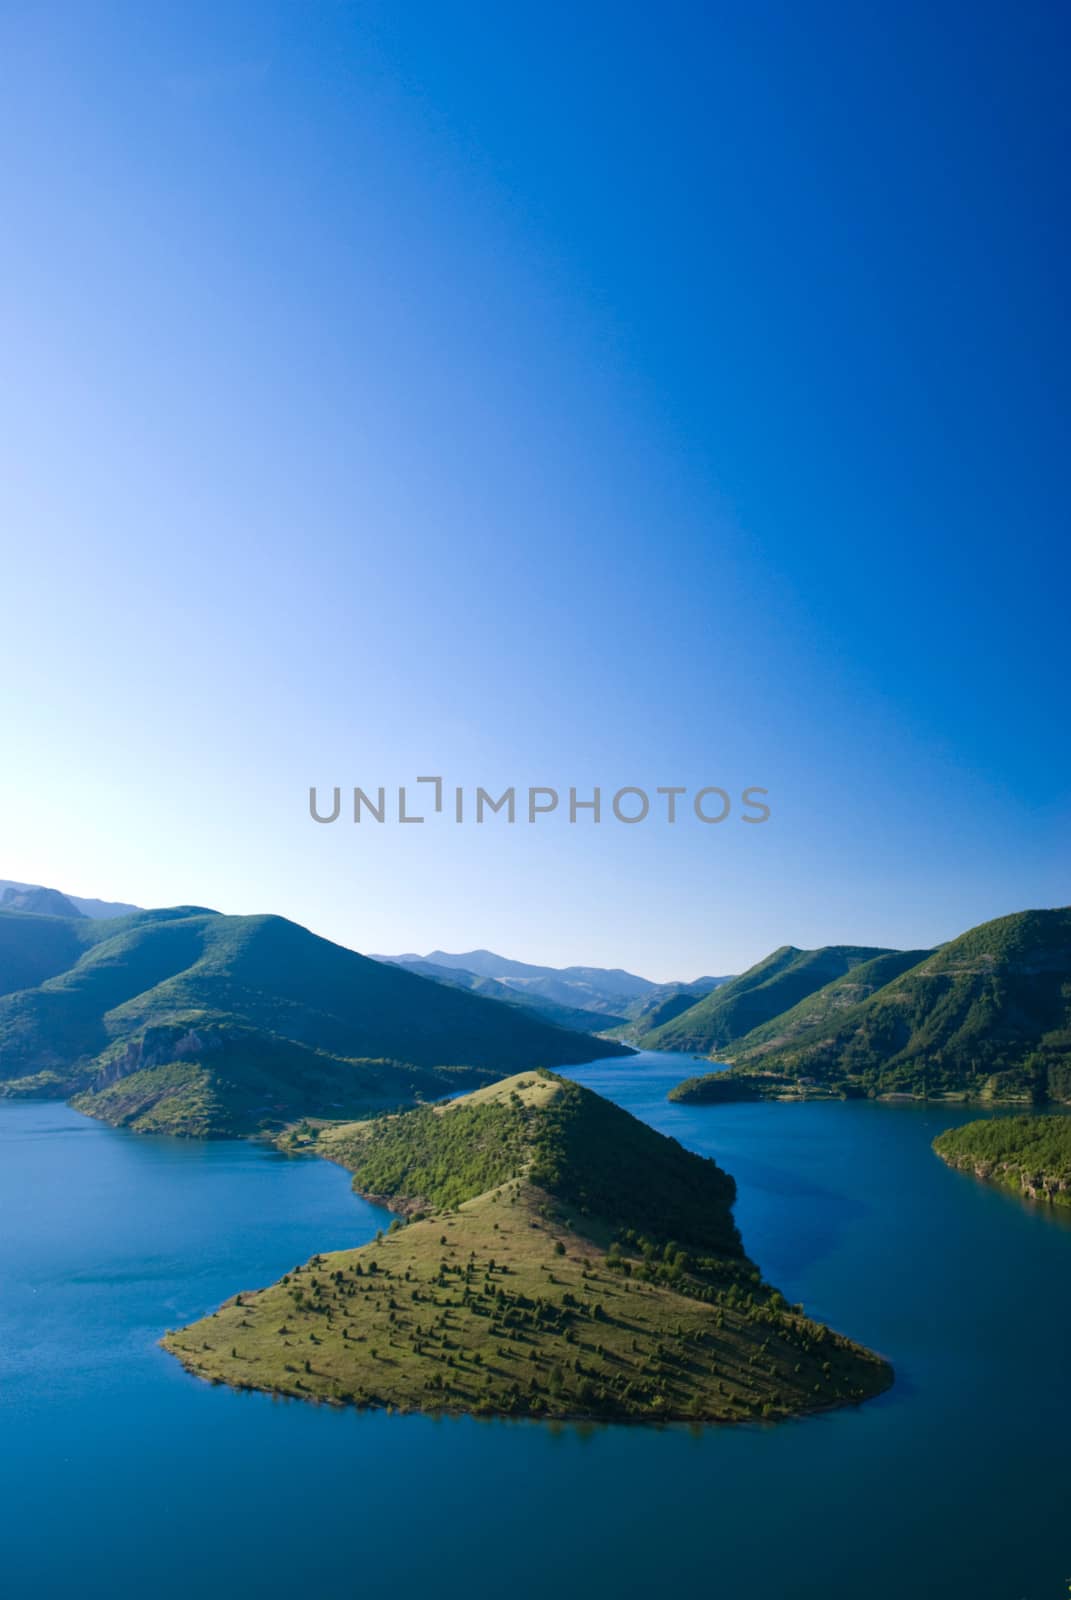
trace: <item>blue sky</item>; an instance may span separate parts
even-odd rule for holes
[[[0,11],[3,392],[0,396],[4,875],[106,897],[282,912],[361,950],[493,947],[524,959],[628,966],[659,978],[738,970],[779,943],[931,944],[991,915],[1070,899],[1071,765],[1067,735],[1067,192],[1066,17],[1057,6],[662,5],[10,4]],[[308,785],[394,785],[434,771],[461,785],[768,787],[769,825],[680,826],[318,827],[307,816]]]

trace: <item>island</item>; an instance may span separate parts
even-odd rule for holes
[[[163,1345],[200,1378],[316,1401],[413,1411],[547,1418],[738,1422],[758,1418],[778,1419],[862,1401],[888,1388],[893,1372],[883,1359],[790,1307],[746,1256],[732,1214],[736,1183],[712,1160],[693,1154],[603,1098],[547,1070],[519,1074],[445,1103],[354,1123],[302,1123],[280,1138],[281,1148],[326,1156],[352,1170],[355,1189],[398,1213],[387,1231],[360,1248],[315,1256],[266,1289],[238,1294],[208,1317],[166,1335]]]
[[[1062,1114],[985,1118],[944,1132],[933,1141],[934,1151],[950,1166],[1014,1190],[1034,1200],[1071,1207],[1071,1117]]]

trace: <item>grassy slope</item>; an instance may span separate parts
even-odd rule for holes
[[[990,1118],[948,1130],[934,1140],[933,1149],[950,1166],[996,1182],[1034,1198],[1071,1207],[1071,1118],[1057,1115]]]
[[[809,1039],[819,1037],[865,999],[930,955],[930,951],[891,952],[864,963],[818,990],[781,1015],[753,1030],[725,1052],[734,1069],[690,1077],[673,1087],[667,1098],[680,1103],[724,1103],[772,1098],[825,1098],[845,1092],[845,1084],[812,1083],[809,1079],[780,1071],[769,1065],[771,1057],[791,1044],[798,1048]]]
[[[680,996],[690,997],[693,1004],[717,988],[733,981],[732,975],[726,976],[704,975],[694,980],[663,983],[654,987],[644,994],[628,1002],[623,1008],[626,1020],[638,1023],[668,1001]]]
[[[8,942],[39,924],[52,924],[33,970],[8,957],[15,980],[48,972],[37,985],[0,997],[0,1075],[8,1092],[85,1089],[79,1107],[117,1122],[178,1132],[237,1132],[281,1124],[303,1114],[354,1115],[497,1076],[506,1068],[579,1063],[618,1049],[458,989],[448,989],[340,948],[278,917],[225,917],[193,907],[100,922],[18,917]],[[6,951],[0,937],[0,975]]]
[[[476,1069],[420,1068],[396,1060],[341,1058],[265,1034],[243,1030],[230,1023],[205,1023],[198,1018],[192,1027],[168,1026],[147,1029],[135,1047],[122,1047],[115,1059],[120,1075],[72,1098],[75,1108],[136,1131],[199,1137],[238,1136],[251,1130],[276,1129],[298,1118],[322,1116],[368,1116],[461,1089],[482,1076]],[[106,1054],[101,1075],[107,1080],[113,1069]]]
[[[355,1184],[418,1212],[416,1221],[364,1248],[316,1258],[268,1289],[238,1296],[211,1316],[166,1336],[165,1346],[199,1376],[308,1398],[410,1409],[536,1416],[735,1420],[761,1415],[784,1416],[861,1399],[887,1386],[892,1374],[876,1357],[789,1309],[744,1256],[729,1212],[735,1185],[715,1164],[691,1154],[597,1096],[548,1075],[521,1075],[443,1107],[367,1125],[307,1130],[293,1139],[355,1168]]]
[[[722,1050],[860,964],[890,952],[870,947],[832,946],[809,952],[785,945],[740,976],[718,988],[672,1020],[640,1036],[642,1048],[713,1054]]]
[[[0,996],[36,986],[72,966],[84,952],[93,935],[92,927],[86,927],[83,919],[64,919],[0,910]]]
[[[816,1029],[835,1026],[841,1015],[931,955],[930,950],[891,951],[859,964],[813,993],[788,1010],[740,1038],[731,1047],[730,1058],[736,1066],[760,1067],[763,1058],[772,1051],[796,1042]]]
[[[1002,1099],[1071,1099],[1071,910],[1026,911],[973,928],[835,1019],[763,1054],[761,1068],[790,1079],[809,1076],[823,1082],[852,1084],[869,1093],[971,1094]]]
[[[630,1042],[642,1036],[649,1035],[664,1024],[670,1022],[694,1006],[715,987],[732,980],[721,979],[705,981],[700,980],[700,986],[686,984],[661,986],[649,995],[642,997],[628,1006],[626,1019],[615,1026],[608,1026],[606,1030],[610,1035]]]

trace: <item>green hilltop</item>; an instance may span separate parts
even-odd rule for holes
[[[645,1049],[689,1052],[712,1055],[781,1014],[822,987],[867,961],[891,953],[877,947],[831,946],[809,951],[785,945],[739,976],[722,985],[660,1025],[641,1034],[637,1042]]]
[[[878,1357],[791,1309],[746,1257],[731,1213],[736,1185],[715,1163],[688,1151],[590,1091],[543,1071],[518,1075],[442,1105],[357,1123],[301,1126],[279,1139],[284,1149],[322,1154],[353,1170],[355,1188],[411,1218],[368,1246],[314,1258],[267,1289],[238,1295],[209,1317],[167,1335],[163,1344],[199,1377],[308,1399],[410,1410],[538,1417],[598,1417],[640,1421],[778,1418],[860,1401],[888,1387],[892,1371]]]
[[[741,1038],[729,1052],[734,1070],[677,1086],[674,1098],[691,1100],[730,1097],[734,1083],[741,1093],[779,1094],[796,1091],[878,1095],[949,1096],[1038,1103],[1071,1101],[1071,909],[1029,910],[983,924],[929,953],[883,983],[902,957],[872,962],[849,975],[848,986],[835,983],[767,1026]],[[852,979],[872,992],[852,1001]],[[724,1079],[716,1090],[707,1086],[710,1077]]]
[[[1071,1117],[1051,1114],[983,1119],[946,1131],[934,1140],[933,1149],[950,1166],[1005,1186],[1036,1200],[1071,1207]]]
[[[569,1064],[621,1052],[623,1047],[563,1029],[460,989],[444,987],[337,946],[278,916],[229,917],[191,906],[98,921],[0,912],[0,1094],[76,1094],[79,1110],[140,1130],[202,1135],[235,1134],[280,1127],[302,1115],[356,1116],[449,1093],[497,1077],[504,1069]]]

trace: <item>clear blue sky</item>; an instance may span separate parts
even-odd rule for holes
[[[1068,736],[1068,12],[1058,5],[621,5],[16,3],[0,9],[3,384],[0,442],[3,875],[146,904],[197,902],[229,911],[277,910],[365,951],[489,946],[528,960],[625,965],[659,978],[738,970],[779,943],[930,944],[994,914],[1071,899],[1071,757]],[[765,785],[774,811],[768,826],[317,827],[306,815],[307,786],[392,784],[435,771],[462,785]]]

